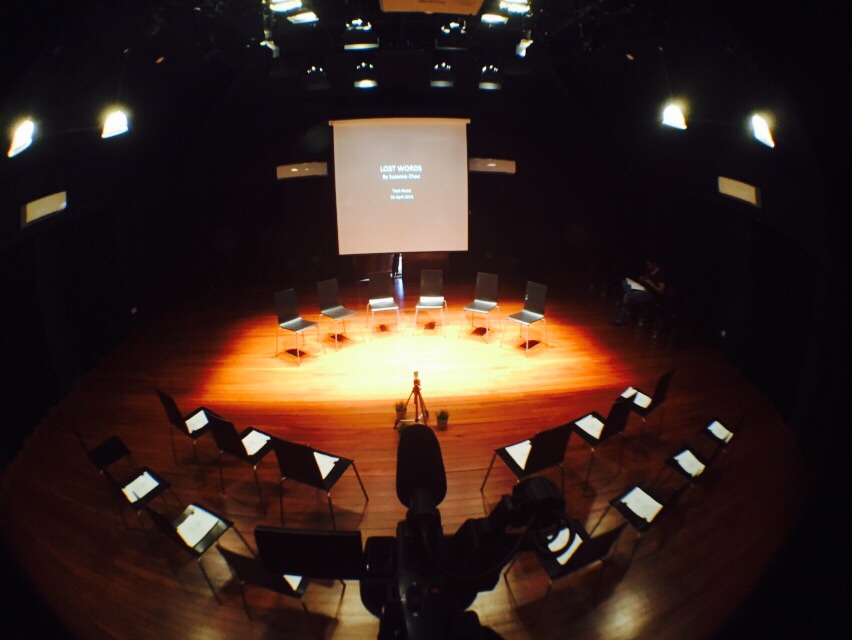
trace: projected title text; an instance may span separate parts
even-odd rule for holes
[[[423,169],[422,165],[418,164],[408,164],[404,165],[380,165],[380,173],[383,180],[420,180]],[[391,188],[390,200],[414,200],[414,194],[411,188],[400,188]]]

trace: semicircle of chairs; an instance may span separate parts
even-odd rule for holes
[[[115,435],[90,448],[75,428],[71,427],[95,470],[105,479],[120,519],[129,528],[123,513],[128,508],[135,512],[142,529],[149,532],[141,516],[145,515],[162,541],[195,559],[216,601],[223,603],[200,559],[215,546],[238,583],[248,619],[252,619],[245,589],[247,584],[301,600],[312,578],[340,580],[361,580],[363,602],[371,610],[366,584],[383,584],[392,579],[396,539],[389,536],[371,537],[363,547],[360,531],[337,531],[330,490],[351,465],[367,502],[368,495],[353,459],[278,438],[251,426],[238,433],[234,424],[204,406],[183,414],[172,397],[155,388],[168,420],[175,463],[179,465],[174,437],[175,432],[192,441],[194,461],[200,466],[195,443],[208,433],[216,443],[221,490],[225,491],[221,457],[225,455],[251,466],[263,514],[267,509],[257,476],[257,466],[272,452],[279,466],[279,506],[282,525],[284,521],[283,483],[288,479],[326,492],[332,531],[259,526],[254,531],[257,553],[231,520],[199,504],[185,504],[162,475],[136,463],[128,447]],[[668,456],[654,481],[630,485],[613,498],[591,529],[565,513],[549,530],[536,533],[541,539],[521,545],[502,573],[510,592],[509,573],[521,552],[532,552],[550,581],[535,618],[537,622],[555,581],[597,564],[601,571],[594,599],[603,579],[603,571],[628,525],[636,531],[635,541],[621,572],[627,572],[644,533],[675,509],[685,490],[700,481],[743,426],[751,407],[747,408],[734,429],[714,418],[697,434],[706,445],[683,443]],[[631,414],[639,417],[645,427],[651,414],[659,414],[658,429],[662,433],[665,402],[675,369],[662,373],[651,395],[631,386],[616,398],[606,417],[593,411],[564,424],[495,450],[481,487],[482,493],[498,456],[516,477],[518,483],[557,466],[561,471],[563,511],[565,494],[563,462],[570,437],[575,434],[591,448],[583,491],[585,497],[596,451],[609,441],[621,439],[618,474],[622,468],[626,425]],[[220,546],[220,538],[232,531],[248,555]],[[595,535],[612,509],[622,516],[622,523],[601,534]],[[168,516],[164,506],[157,510],[151,503],[170,495],[176,505]],[[179,574],[164,544],[160,545],[176,578]],[[672,487],[672,478],[681,480]]]
[[[315,329],[318,341],[325,353],[325,346],[321,339],[319,320],[326,317],[335,323],[335,350],[338,350],[340,333],[337,329],[337,323],[341,323],[345,335],[347,319],[357,315],[357,311],[344,306],[341,301],[338,279],[332,278],[316,283],[320,311],[317,323],[300,316],[298,300],[295,290],[291,288],[277,292],[274,297],[278,323],[276,334],[275,358],[279,353],[279,337],[282,331],[294,334],[296,338],[295,355],[300,366],[301,362],[300,338],[307,330]],[[501,335],[501,347],[508,322],[518,323],[520,331],[526,328],[525,355],[529,353],[530,340],[529,335],[530,327],[541,320],[545,328],[544,343],[549,346],[545,311],[547,286],[529,280],[526,285],[522,310],[506,317]],[[365,328],[373,329],[376,313],[395,313],[397,326],[400,326],[400,305],[395,295],[392,275],[389,271],[369,273],[368,282],[368,300],[365,311]],[[438,269],[426,269],[420,271],[420,289],[413,322],[416,331],[420,311],[436,311],[440,313],[442,334],[446,337],[446,323],[444,313],[448,308],[443,289],[443,271]],[[482,334],[487,343],[490,330],[489,313],[498,307],[498,274],[479,272],[477,274],[473,300],[464,306],[463,311],[471,314],[471,327],[477,314],[483,316],[485,323]]]

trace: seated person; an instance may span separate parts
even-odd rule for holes
[[[622,326],[628,323],[635,309],[644,304],[661,300],[664,296],[666,291],[665,278],[656,260],[649,258],[646,262],[646,272],[635,280],[626,277],[622,282],[624,294],[620,311],[616,320],[610,324],[616,326]]]

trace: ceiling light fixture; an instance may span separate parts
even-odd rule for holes
[[[375,68],[373,64],[366,62],[361,62],[355,67],[354,87],[361,89],[372,89],[377,87],[378,83],[375,77]]]
[[[308,24],[314,23],[318,21],[317,15],[312,11],[305,11],[300,13],[292,15],[287,16],[288,21],[295,25]]]
[[[287,13],[295,11],[302,8],[303,5],[302,0],[270,0],[270,10],[277,13]]]
[[[26,119],[18,124],[15,128],[9,150],[7,156],[10,158],[15,156],[27,149],[32,143],[35,130],[34,122],[30,119]]]
[[[103,126],[101,137],[106,138],[114,137],[126,133],[129,129],[128,119],[126,114],[120,109],[113,109],[106,115]]]
[[[482,67],[479,85],[478,83],[479,89],[487,91],[494,91],[502,89],[502,75],[500,72],[499,68],[490,64]]]
[[[442,61],[434,66],[431,73],[430,86],[434,88],[451,88],[454,86],[455,74],[452,69],[452,66],[446,62]]]
[[[775,148],[775,143],[772,135],[768,118],[760,114],[756,113],[751,116],[751,124],[754,138],[763,144],[771,148]]]
[[[662,124],[676,129],[685,130],[687,127],[684,113],[681,105],[674,103],[670,103],[664,108],[662,118]]]
[[[492,25],[502,25],[508,23],[508,17],[498,14],[490,13],[486,13],[481,16],[481,22],[485,24]]]

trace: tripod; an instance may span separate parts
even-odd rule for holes
[[[418,376],[418,372],[414,372],[413,388],[406,401],[405,406],[406,411],[410,402],[414,397],[415,415],[415,421],[420,423],[421,416],[423,419],[422,424],[428,424],[429,413],[420,391],[420,381]],[[394,424],[394,428],[397,429],[402,418],[397,418]]]

